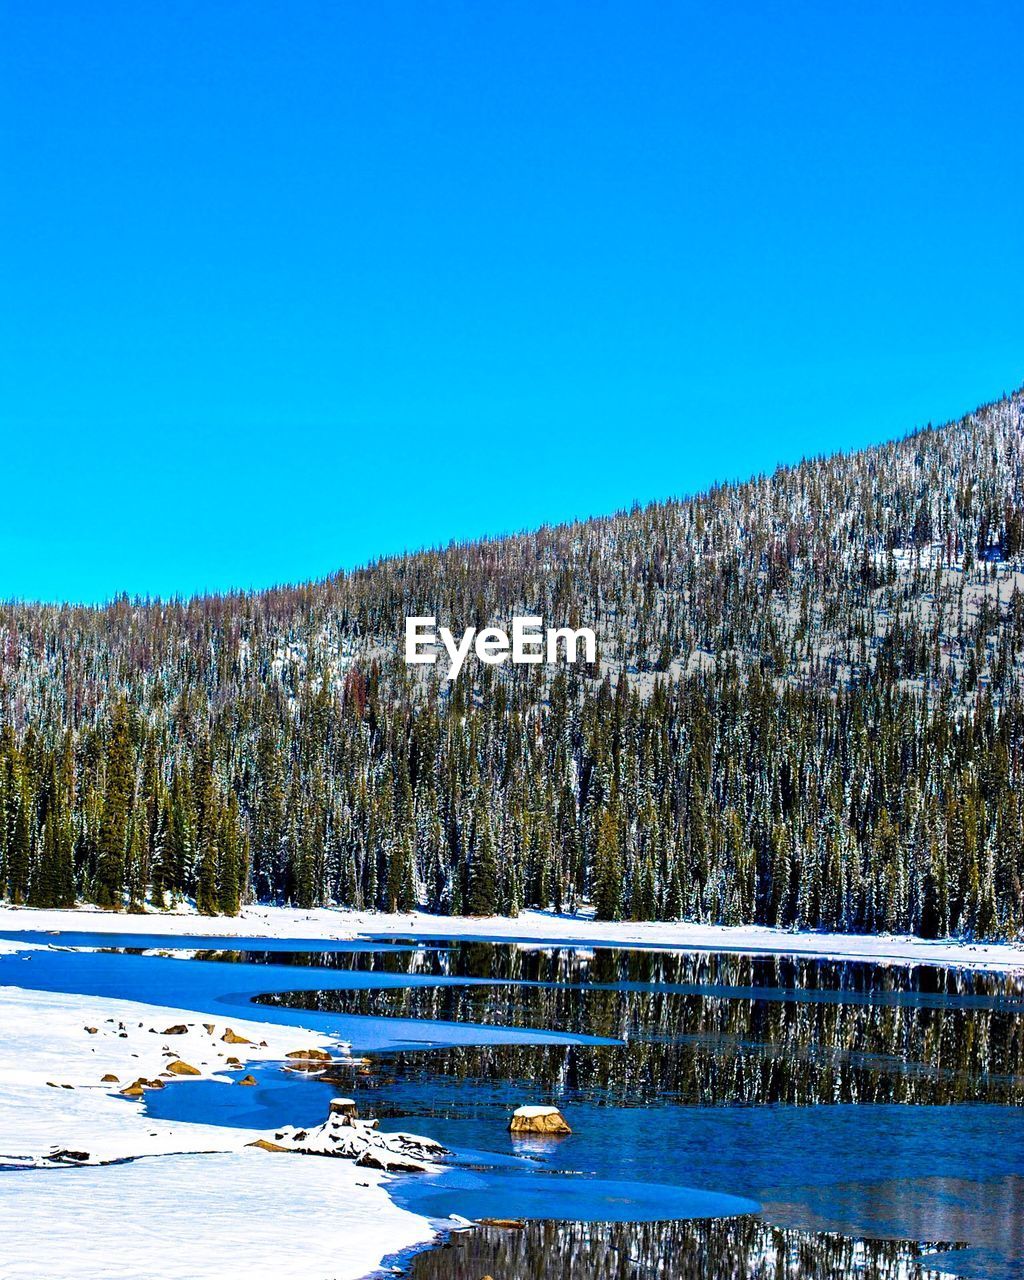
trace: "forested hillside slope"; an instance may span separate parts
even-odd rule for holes
[[[600,914],[981,936],[1019,933],[1024,919],[1024,400],[1019,392],[950,425],[869,450],[783,468],[769,477],[582,523],[392,559],[311,585],[166,603],[119,600],[104,608],[0,605],[0,889],[14,901],[53,906],[84,897],[112,907],[194,896],[203,912],[235,912],[246,897],[297,902],[513,913],[525,904],[595,902]],[[456,630],[535,613],[549,625],[593,625],[599,634],[598,663],[588,668],[466,665],[458,681],[443,682],[443,668],[406,667],[401,652],[405,616],[431,613]]]

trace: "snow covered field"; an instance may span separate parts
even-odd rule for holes
[[[380,1184],[383,1175],[354,1166],[350,1161],[300,1156],[274,1156],[254,1149],[228,1153],[175,1155],[98,1168],[7,1174],[0,1195],[0,1275],[6,1280],[222,1280],[238,1277],[247,1280],[354,1280],[376,1270],[383,1256],[433,1236],[425,1220],[394,1205]]]
[[[166,1078],[169,1063],[181,1061],[230,1088],[241,1087],[224,1074],[230,1056],[242,1062],[283,1058],[288,1052],[341,1047],[312,1032],[242,1019],[211,1023],[206,1016],[128,1001],[30,991],[9,986],[0,989],[0,1164],[30,1166],[0,1173],[0,1276],[5,1280],[91,1276],[133,1280],[222,1280],[228,1276],[352,1280],[374,1270],[384,1256],[433,1237],[428,1221],[396,1206],[384,1190],[385,1175],[347,1160],[271,1153],[246,1146],[262,1134],[212,1125],[156,1122],[144,1115],[138,1100],[117,1093],[138,1078],[163,1079],[164,1088],[188,1088],[191,1077]],[[75,1165],[50,1162],[46,1157],[61,1149],[76,1153]],[[185,1033],[165,1033],[184,1024]],[[9,955],[14,944],[0,942]]]
[[[67,931],[106,933],[140,933],[184,937],[256,937],[272,939],[350,940],[361,936],[446,939],[475,938],[535,943],[661,947],[700,951],[833,958],[902,964],[925,964],[997,971],[1024,970],[1024,946],[1020,943],[974,943],[957,940],[930,941],[914,937],[886,935],[852,935],[789,931],[755,926],[734,927],[685,923],[596,922],[589,913],[573,916],[528,910],[517,917],[444,917],[423,913],[389,914],[325,908],[310,910],[262,906],[245,907],[239,917],[204,917],[192,912],[112,913],[93,908],[70,910],[38,910],[0,906],[0,932]]]

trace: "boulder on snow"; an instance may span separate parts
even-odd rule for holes
[[[253,1041],[243,1036],[237,1035],[229,1026],[221,1037],[221,1042],[232,1044],[253,1044]]]
[[[261,1138],[246,1144],[246,1146],[272,1152],[290,1152],[292,1149],[277,1143]]]
[[[107,1073],[103,1075],[101,1082],[104,1083],[119,1083],[119,1077],[111,1073]]]
[[[162,1034],[166,1036],[175,1035],[183,1035],[188,1034],[188,1027],[183,1024],[176,1024],[165,1029]]]
[[[212,1035],[215,1030],[215,1024],[203,1023],[202,1025],[208,1034]]]
[[[148,1079],[144,1077],[139,1077],[125,1088],[120,1091],[122,1096],[139,1097],[143,1095],[143,1091],[147,1089],[163,1089],[165,1086],[162,1081],[155,1079]],[[116,1081],[116,1077],[111,1076],[110,1081]]]
[[[193,1066],[179,1059],[177,1059],[167,1064],[166,1068],[166,1072],[177,1076],[197,1076],[201,1075],[200,1070]]]
[[[94,1027],[88,1027],[88,1026],[84,1028],[88,1034],[93,1035],[98,1034],[98,1028]]]
[[[509,1131],[513,1133],[552,1136],[569,1135],[572,1131],[559,1110],[553,1106],[522,1106],[514,1112],[509,1125]]]

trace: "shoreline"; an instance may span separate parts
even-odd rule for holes
[[[727,926],[677,922],[597,922],[589,914],[569,915],[527,910],[516,917],[451,917],[421,912],[394,914],[339,908],[300,909],[274,906],[246,906],[238,917],[202,916],[192,911],[131,913],[106,911],[93,907],[56,910],[4,905],[0,907],[0,933],[52,933],[143,934],[180,939],[262,939],[279,941],[344,942],[399,939],[508,942],[513,944],[588,947],[617,947],[857,961],[910,966],[922,965],[999,972],[1024,971],[1024,942],[976,942],[960,939],[928,940],[912,936],[837,934],[789,931],[762,926]]]
[[[399,1206],[388,1192],[389,1175],[346,1159],[294,1153],[283,1156],[251,1148],[252,1142],[275,1136],[266,1130],[154,1118],[145,1111],[141,1097],[122,1094],[141,1078],[149,1087],[188,1088],[192,1082],[217,1080],[224,1089],[240,1087],[237,1077],[253,1063],[281,1061],[296,1051],[330,1050],[337,1059],[348,1053],[348,1044],[321,1032],[229,1013],[214,1015],[135,1000],[44,991],[7,984],[0,987],[0,1175],[8,1192],[0,1201],[0,1273],[8,1280],[25,1280],[43,1274],[58,1280],[108,1272],[111,1240],[117,1240],[117,1274],[160,1280],[217,1280],[235,1272],[257,1280],[304,1280],[312,1274],[355,1280],[377,1272],[388,1254],[431,1244],[437,1232],[429,1220]],[[0,955],[24,959],[39,949],[31,943],[0,941]],[[169,1071],[169,1059],[189,1065],[188,1075]],[[199,1219],[215,1229],[196,1232]],[[30,1238],[32,1250],[16,1248]]]

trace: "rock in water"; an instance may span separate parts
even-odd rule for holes
[[[315,1048],[288,1052],[285,1056],[288,1061],[287,1065],[289,1069],[297,1071],[321,1071],[333,1062],[331,1055],[326,1051]]]
[[[251,1074],[247,1074],[245,1077],[237,1081],[237,1085],[252,1087],[257,1086],[258,1082]]]
[[[571,1134],[572,1130],[558,1109],[553,1106],[522,1106],[514,1112],[509,1127],[510,1133],[555,1136]]]

